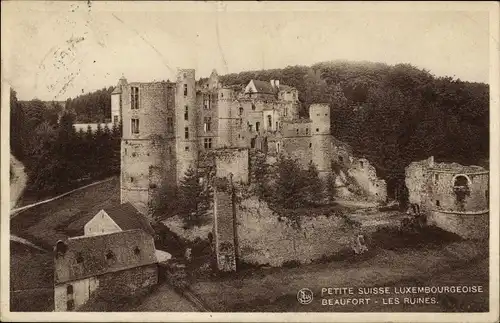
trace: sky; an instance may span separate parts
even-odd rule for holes
[[[251,70],[285,67],[289,65],[310,65],[318,62],[338,59],[356,61],[364,60],[391,64],[406,63],[426,69],[436,76],[451,76],[462,80],[489,83],[490,22],[486,7],[446,6],[436,7],[416,5],[411,7],[392,4],[377,6],[356,3],[346,4],[309,2],[272,3],[260,2],[235,3],[211,2],[207,3],[137,2],[2,2],[2,81],[8,82],[16,91],[19,99],[62,100],[108,86],[115,86],[122,75],[129,81],[145,82],[174,79],[177,68],[196,68],[196,77],[207,77],[214,68],[221,74]]]

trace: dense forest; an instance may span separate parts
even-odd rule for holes
[[[10,141],[12,154],[24,164],[28,177],[27,189],[26,193],[35,197],[41,197],[65,191],[75,186],[81,185],[87,181],[101,178],[119,173],[120,161],[120,153],[121,127],[117,126],[112,129],[106,128],[99,128],[93,132],[91,130],[76,132],[73,127],[74,118],[73,114],[64,112],[61,106],[55,102],[45,102],[35,99],[31,101],[17,101],[15,90],[11,90],[10,101],[11,133]]]
[[[111,101],[110,97],[114,87],[110,87],[80,95],[73,99],[69,98],[66,101],[64,109],[74,115],[75,123],[109,123],[111,120]]]
[[[279,79],[280,83],[296,87],[299,91],[302,116],[307,116],[307,108],[310,104],[320,102],[329,103],[332,108],[331,118],[332,132],[336,138],[349,144],[359,157],[364,156],[375,166],[379,175],[388,181],[389,194],[403,185],[405,167],[412,161],[424,159],[432,155],[439,161],[449,161],[486,166],[489,155],[489,88],[487,84],[466,82],[448,77],[436,77],[428,71],[406,64],[392,66],[381,63],[336,61],[319,63],[312,66],[290,66],[286,68],[243,72],[220,76],[224,85],[246,84],[252,79],[266,80]],[[110,119],[110,96],[113,86],[66,100],[64,108],[54,102],[44,102],[37,100],[22,102],[16,100],[15,92],[11,92],[11,147],[13,154],[26,165],[29,173],[30,184],[33,189],[52,189],[65,186],[79,179],[117,173],[119,166],[119,129],[101,129],[96,133],[73,133],[71,122],[80,123],[104,122]],[[57,118],[63,114],[60,123]]]
[[[453,161],[465,164],[479,164],[485,167],[489,156],[489,88],[487,84],[466,82],[448,77],[436,77],[427,71],[405,64],[390,66],[382,63],[336,61],[319,63],[312,66],[291,66],[281,69],[242,72],[222,76],[222,82],[227,85],[244,84],[253,79],[268,80],[279,79],[280,83],[297,87],[302,105],[301,116],[307,116],[307,108],[311,103],[328,102],[332,108],[331,118],[332,132],[336,138],[349,144],[357,155],[367,157],[376,168],[379,175],[388,181],[389,195],[397,187],[403,185],[404,169],[412,161],[424,159],[432,155],[439,161]]]

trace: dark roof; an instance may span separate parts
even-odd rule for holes
[[[142,229],[147,233],[151,235],[155,234],[154,230],[151,226],[149,222],[131,203],[128,202],[111,209],[104,209],[104,210],[122,230]]]
[[[252,80],[257,90],[257,93],[264,93],[275,94],[275,92],[276,92],[274,88],[271,84],[272,83],[264,81],[258,80]]]
[[[128,230],[105,234],[90,236],[73,237],[57,243],[55,250],[55,283],[62,283],[101,275],[106,273],[115,272],[147,265],[153,264],[157,262],[153,237],[147,234],[142,230]],[[58,254],[57,249],[64,251]]]

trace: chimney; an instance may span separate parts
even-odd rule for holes
[[[275,80],[275,82],[274,80],[276,88],[280,89],[279,88],[279,80]]]

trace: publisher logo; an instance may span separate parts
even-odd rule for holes
[[[312,302],[313,298],[313,293],[310,289],[306,288],[303,288],[299,290],[297,294],[297,299],[299,303],[304,305],[309,304]]]

